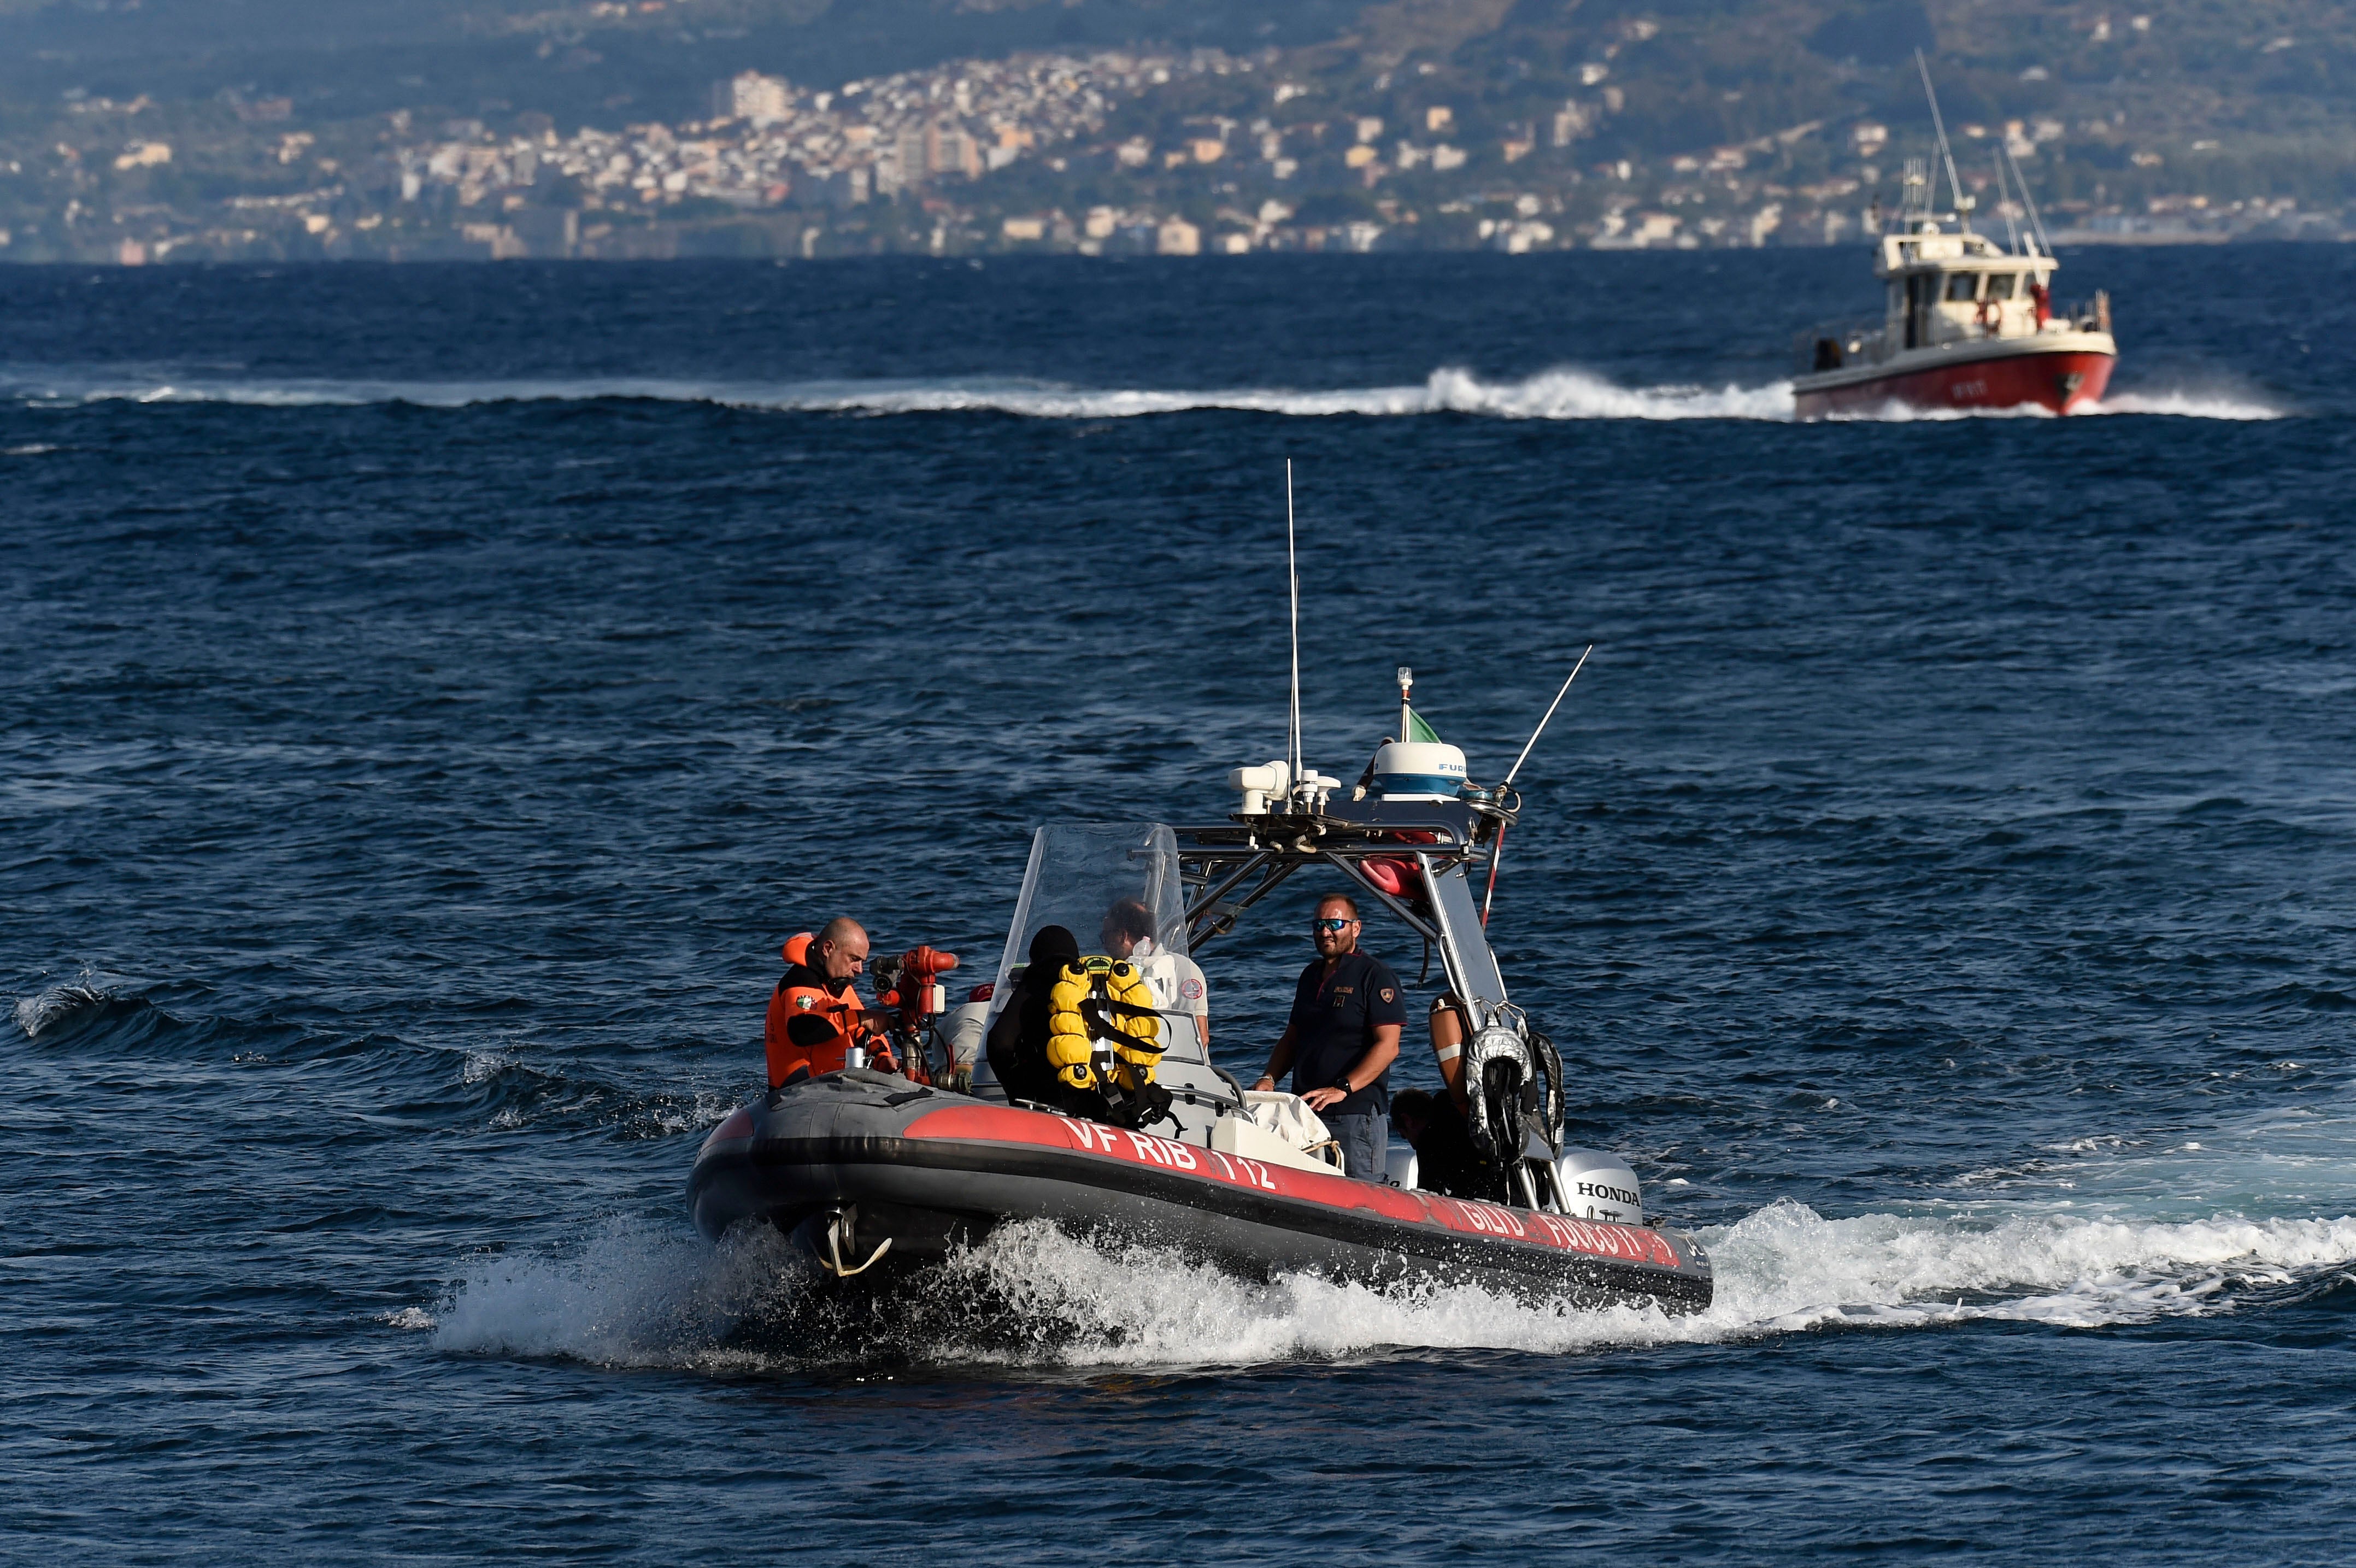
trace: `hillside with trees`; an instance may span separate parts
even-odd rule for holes
[[[2338,235],[2356,198],[2356,8],[2323,0],[587,0],[549,6],[519,0],[0,0],[0,259],[191,247],[189,254],[681,253],[712,245],[766,253],[988,247],[1168,248],[1170,222],[1207,246],[1827,243],[1856,236],[1894,199],[1903,160],[1927,155],[1931,124],[1914,52],[1929,59],[1966,185],[1987,190],[2008,147],[2060,227],[2086,238]],[[713,84],[749,70],[779,83],[796,119],[759,128],[714,111]]]

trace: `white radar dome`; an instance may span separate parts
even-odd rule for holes
[[[1374,764],[1374,792],[1385,800],[1454,800],[1467,780],[1465,754],[1457,746],[1437,742],[1392,742],[1377,749]]]

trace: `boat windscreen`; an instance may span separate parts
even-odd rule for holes
[[[1031,940],[1046,926],[1062,926],[1071,931],[1084,954],[1123,950],[1126,938],[1146,937],[1166,954],[1188,956],[1183,888],[1174,832],[1163,823],[1049,823],[1038,829],[995,982],[992,1015],[1007,1000],[1012,971],[1027,962]]]

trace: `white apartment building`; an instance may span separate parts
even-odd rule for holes
[[[718,119],[741,119],[760,126],[787,120],[791,113],[793,95],[790,84],[783,79],[747,70],[714,84],[712,95],[712,113]]]

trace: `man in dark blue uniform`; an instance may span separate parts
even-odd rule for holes
[[[1372,1182],[1386,1179],[1389,1099],[1387,1069],[1397,1055],[1408,1009],[1398,979],[1385,964],[1356,950],[1361,922],[1353,899],[1330,894],[1318,904],[1312,929],[1319,957],[1305,968],[1298,983],[1290,1020],[1256,1088],[1268,1091],[1290,1069],[1294,1090],[1319,1114],[1338,1141],[1349,1176]]]

